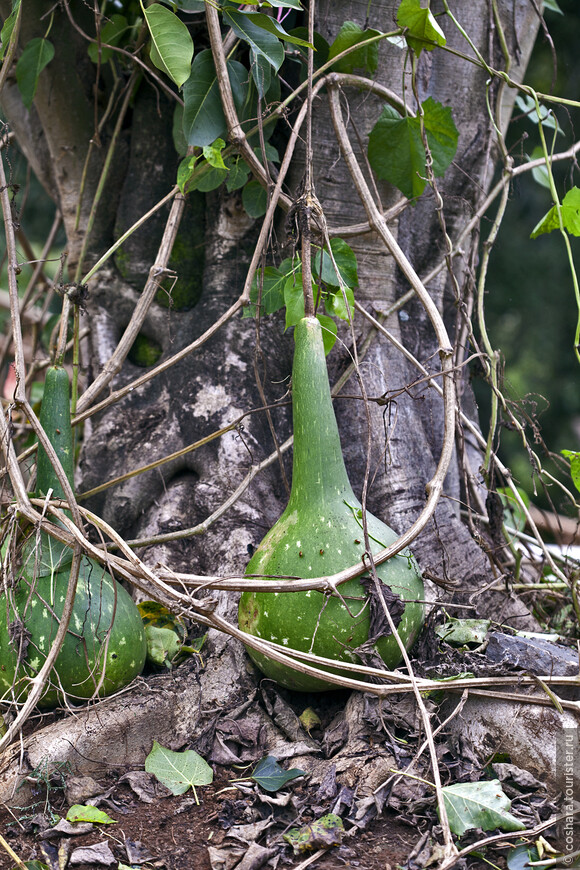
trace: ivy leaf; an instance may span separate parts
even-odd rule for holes
[[[385,106],[369,137],[368,154],[370,163],[377,176],[396,186],[409,199],[419,196],[425,187],[425,175],[426,157],[421,136],[420,121],[418,117],[401,117],[395,109],[389,106]],[[429,98],[422,105],[427,139],[433,160],[433,171],[436,176],[443,175],[454,156],[457,148],[458,132],[453,121],[451,110]]]
[[[285,306],[284,289],[289,276],[294,273],[291,259],[285,259],[279,268],[269,266],[264,269],[261,276],[262,285],[261,304],[261,313],[265,315],[272,314]],[[256,274],[250,292],[250,305],[243,310],[243,317],[255,317],[258,298],[258,277]]]
[[[224,182],[228,175],[228,170],[210,167],[209,170],[199,174],[197,178],[194,176],[191,181],[189,186],[189,190],[198,190],[202,192],[209,192],[219,187]],[[201,164],[206,166],[209,164]]]
[[[433,161],[433,171],[436,177],[442,176],[452,161],[456,153],[459,134],[453,120],[451,108],[444,106],[430,97],[422,103],[423,115],[423,121],[425,128],[429,147]]]
[[[112,819],[107,813],[93,806],[83,805],[74,805],[69,808],[66,817],[67,821],[72,823],[79,822],[89,822],[97,824],[115,824],[116,820]]]
[[[184,109],[183,118],[183,132],[188,145],[202,147],[210,144],[220,137],[226,136],[227,127],[223,111],[215,67],[211,50],[207,49],[196,55],[192,65],[191,74],[183,88]],[[240,62],[230,60],[226,63],[236,109],[240,110],[244,103],[247,91],[247,82],[248,72]]]
[[[356,69],[363,69],[371,75],[376,72],[378,65],[378,43],[374,42],[354,50],[335,64],[334,69],[339,72],[351,73]],[[328,59],[330,60],[342,52],[363,42],[374,36],[380,35],[379,31],[370,29],[364,30],[357,24],[351,21],[346,21],[341,27],[329,50]]]
[[[276,792],[290,781],[298,777],[306,775],[304,771],[296,768],[287,771],[282,768],[274,756],[267,756],[259,762],[250,777],[264,789],[270,792]]]
[[[54,57],[55,51],[53,44],[49,40],[39,37],[31,40],[27,43],[16,65],[16,80],[24,104],[27,109],[31,107],[37,88],[39,77],[42,71]]]
[[[445,46],[446,38],[429,8],[422,8],[419,0],[401,0],[397,15],[397,24],[402,28],[406,29],[405,37],[410,48],[414,49],[419,55],[423,48],[431,52],[435,46]]]
[[[580,236],[580,189],[577,187],[572,187],[566,194],[560,206],[560,211],[564,230],[570,234],[576,236]],[[557,209],[554,205],[549,211],[539,222],[531,233],[531,238],[535,240],[540,234],[549,233],[560,228]]]
[[[226,184],[227,191],[232,192],[241,188],[245,185],[248,180],[250,174],[250,170],[246,162],[241,157],[237,157],[230,163],[229,168],[230,169]],[[248,316],[245,312],[244,310],[244,316]]]
[[[15,26],[21,2],[21,0],[13,0],[12,5],[12,10],[10,14],[4,22],[0,34],[0,61],[2,61],[8,48],[14,27]]]
[[[415,118],[401,117],[395,109],[386,105],[369,136],[368,155],[371,166],[379,179],[383,179],[394,185],[409,199],[419,196],[423,191],[426,182],[423,177],[425,170],[425,153],[421,139],[419,124]]]
[[[353,288],[358,286],[357,259],[352,249],[345,241],[339,238],[333,238],[330,242],[330,247],[335,262],[340,274],[340,279],[336,272],[335,267],[327,250],[323,248],[322,255],[322,262],[320,266],[320,254],[315,256],[313,262],[313,272],[326,284],[334,286],[340,286],[340,280],[349,287]]]
[[[503,791],[498,779],[490,781],[460,783],[443,787],[442,791],[451,831],[460,837],[468,830],[475,828],[480,828],[485,831],[497,828],[507,831],[525,830],[525,825],[510,813],[511,802]]]
[[[116,14],[112,14],[109,19],[100,30],[100,37],[101,43],[116,46],[119,44],[124,33],[129,27],[127,19],[124,15]],[[98,45],[92,42],[88,47],[87,51],[90,58],[93,63],[98,63],[99,57]],[[108,62],[115,52],[112,49],[103,47],[101,50],[101,62],[104,63]]]
[[[212,144],[203,147],[203,155],[207,162],[214,168],[227,170],[227,167],[224,162],[222,152],[226,145],[225,141],[221,138],[217,138]]]
[[[141,4],[151,38],[150,58],[153,64],[164,73],[180,88],[190,76],[194,47],[192,38],[185,24],[171,11],[157,2],[146,8]]]
[[[559,5],[557,0],[544,0],[543,7],[543,11],[549,10],[563,15],[564,14]]]
[[[222,11],[224,23],[230,26],[238,38],[247,42],[256,57],[262,57],[277,73],[280,68],[284,59],[284,47],[277,36],[261,27],[252,16],[263,13],[242,12],[238,9],[226,8]],[[256,82],[257,87],[260,83]]]
[[[250,180],[243,189],[242,194],[242,201],[244,208],[249,216],[255,219],[264,215],[267,209],[267,192],[257,180]]]
[[[580,452],[566,450],[562,450],[561,453],[570,460],[570,469],[572,480],[577,490],[580,491]]]
[[[195,786],[209,785],[213,780],[213,770],[202,757],[192,750],[188,750],[181,752],[175,752],[161,746],[158,742],[154,740],[153,747],[145,761],[145,770],[153,775],[175,795],[185,794],[191,786],[195,794]]]

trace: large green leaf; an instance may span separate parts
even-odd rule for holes
[[[49,40],[39,37],[31,40],[27,43],[16,65],[16,80],[25,107],[30,108],[34,99],[40,74],[53,58],[55,52],[54,47]]]
[[[458,140],[458,131],[453,120],[451,107],[445,106],[429,97],[422,103],[423,119],[429,147],[433,161],[433,173],[438,177],[443,175],[455,156]]]
[[[357,259],[353,251],[345,241],[339,238],[333,238],[330,242],[330,248],[343,283],[352,288],[358,286]],[[315,275],[319,275],[324,283],[335,286],[340,286],[340,279],[336,273],[335,266],[327,250],[325,248],[322,253],[322,265],[320,265],[320,252],[313,259],[313,271]]]
[[[479,828],[485,831],[497,828],[507,831],[514,831],[523,830],[526,826],[510,813],[511,802],[502,790],[501,783],[497,779],[492,781],[470,782],[446,786],[442,790],[450,827],[452,832],[461,837],[468,829]]]
[[[149,30],[151,38],[150,58],[154,65],[163,72],[180,88],[190,76],[194,47],[192,38],[185,24],[170,10],[157,2],[146,8],[141,4]]]
[[[153,775],[175,795],[183,794],[191,787],[195,793],[195,787],[210,784],[213,780],[213,770],[202,757],[192,750],[176,752],[161,746],[158,742],[154,741],[152,750],[145,760],[145,770]]]
[[[560,206],[560,213],[564,230],[570,234],[576,236],[580,236],[580,189],[577,187],[572,187],[566,194]],[[557,210],[555,205],[549,211],[538,223],[530,235],[533,240],[542,234],[549,233],[556,229],[560,229],[560,224]]]
[[[202,147],[210,144],[220,137],[226,136],[227,127],[223,111],[215,67],[211,50],[207,49],[197,55],[192,63],[191,75],[183,87],[184,108],[183,119],[183,131],[188,145]],[[246,97],[248,72],[240,62],[229,60],[227,67],[235,105],[238,110],[243,106]]]
[[[229,172],[226,183],[226,188],[228,192],[232,192],[241,188],[245,185],[248,180],[250,174],[250,170],[246,162],[240,157],[238,156],[233,159],[228,161],[229,167]]]
[[[379,179],[383,179],[395,186],[409,199],[419,196],[425,187],[425,153],[421,138],[419,125],[414,117],[401,117],[395,109],[389,106],[385,106],[369,137],[368,154],[370,164]]]
[[[7,51],[18,14],[21,2],[21,0],[13,0],[12,5],[12,10],[10,14],[4,22],[0,34],[0,61],[2,61]]]
[[[101,43],[115,46],[119,45],[123,35],[129,28],[128,21],[124,15],[116,14],[112,14],[109,19],[101,29],[100,34]],[[98,63],[98,45],[92,42],[88,47],[87,51],[90,58],[94,63]],[[106,63],[113,56],[114,52],[111,48],[101,48],[101,62]]]
[[[284,289],[289,276],[294,271],[291,259],[285,259],[278,268],[270,266],[265,268],[260,275],[260,280],[262,284],[261,301],[261,314],[266,315],[271,314],[279,310],[285,305],[284,296]],[[258,278],[256,274],[250,292],[250,304],[244,309],[243,317],[255,317],[258,299]]]
[[[242,200],[244,208],[249,216],[256,219],[264,215],[267,209],[267,192],[263,186],[257,181],[252,179],[244,187],[242,193]]]
[[[416,117],[401,117],[397,111],[386,105],[369,137],[368,155],[371,165],[377,176],[396,186],[408,198],[418,197],[425,187],[426,157],[421,134],[420,118]],[[426,134],[433,161],[433,171],[436,176],[442,176],[456,153],[458,134],[450,109],[429,98],[422,104]]]
[[[311,43],[295,34],[288,33],[276,19],[262,13],[248,11],[243,13],[246,20],[251,21],[256,27],[266,31],[276,37],[292,44],[304,47],[312,47]]]
[[[397,24],[401,27],[406,29],[405,37],[409,46],[419,54],[423,48],[431,52],[436,45],[443,46],[447,43],[445,36],[429,8],[422,8],[419,0],[401,0],[397,15]]]
[[[278,71],[284,59],[284,46],[277,36],[265,29],[256,22],[256,15],[263,15],[259,13],[248,13],[226,7],[222,10],[224,24],[231,26],[236,36],[246,42],[256,56],[263,57],[274,70]]]
[[[335,64],[333,68],[338,72],[351,73],[356,69],[362,69],[373,76],[378,66],[378,41],[354,50]],[[342,52],[363,42],[371,37],[381,35],[378,30],[363,30],[357,23],[347,20],[341,27],[334,41],[330,46],[328,58],[330,60]]]

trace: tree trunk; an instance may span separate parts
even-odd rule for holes
[[[78,493],[179,450],[239,420],[240,426],[192,453],[118,484],[85,502],[128,540],[190,528],[204,521],[234,492],[252,466],[270,456],[292,433],[287,393],[293,342],[279,314],[257,323],[236,314],[200,349],[85,422]],[[382,335],[375,335],[360,368],[369,402],[370,432],[358,382],[351,376],[335,403],[348,471],[355,492],[360,495],[366,472],[371,476],[367,507],[401,533],[418,517],[442,447],[443,403],[418,372]],[[190,194],[170,264],[176,275],[164,277],[141,331],[145,349],[165,361],[200,336],[238,299],[257,237],[257,227],[242,208],[240,193]],[[92,89],[95,73],[86,58],[84,42],[57,8],[52,33],[75,47],[76,61],[46,68],[33,110],[23,110],[13,81],[6,88],[2,107],[37,173],[63,212],[73,267],[78,261],[89,205],[82,208],[80,230],[74,226],[83,165],[93,133]],[[146,78],[137,89],[117,147],[91,239],[87,263],[95,263],[109,244],[172,188],[178,163],[172,141],[172,105]],[[469,443],[465,452],[459,444],[435,517],[412,546],[423,572],[449,589],[443,595],[519,627],[534,624],[524,607],[503,589],[477,594],[495,579],[490,559],[474,539],[460,512],[470,486],[485,500],[477,450]],[[445,205],[445,230],[453,245],[485,196],[492,177],[493,128],[486,109],[485,72],[449,53],[422,51],[418,68],[419,95],[451,106],[460,135],[456,159],[437,187]],[[286,505],[289,452],[258,475],[238,501],[202,535],[149,546],[138,552],[147,564],[197,574],[240,575],[252,551]],[[103,369],[127,325],[156,255],[170,206],[166,206],[126,242],[92,282],[84,324],[91,328],[84,359],[88,383]],[[194,727],[200,734],[209,720],[199,711],[209,706],[236,707],[253,684],[238,643],[212,631],[201,685],[159,677],[160,703],[172,706],[182,690],[178,729],[174,717],[154,717],[156,739],[177,746]],[[334,136],[325,92],[319,93],[314,110],[314,183],[329,226],[338,227],[367,220]],[[376,318],[410,288],[374,232],[346,238],[359,257],[358,303]],[[428,274],[447,252],[436,193],[428,192],[391,225],[399,243],[420,276]],[[428,285],[452,337],[465,335],[464,313],[471,305],[478,240],[477,224],[453,259],[455,282],[444,268]],[[373,3],[321,0],[316,10],[317,28],[330,43],[345,20],[368,26],[393,30],[397,1]],[[422,305],[414,297],[384,324],[431,373],[439,370],[438,344]],[[507,41],[519,63],[509,71],[516,78],[525,69],[539,21],[531,3],[500,3]],[[344,87],[341,99],[352,142],[362,166],[365,158],[357,142],[365,142],[382,108],[376,97]],[[456,13],[477,47],[502,69],[490,3],[474,0]],[[95,754],[87,736],[101,713],[123,707],[143,721],[152,714],[141,688],[79,717],[79,757]],[[413,105],[406,52],[382,42],[376,80],[399,93],[404,82],[409,103]],[[108,125],[91,152],[83,203],[91,203],[112,131]],[[352,350],[351,334],[344,328],[328,362],[332,381],[347,368]],[[131,355],[110,385],[117,390],[148,369],[142,357]],[[118,763],[143,761],[144,741],[120,742],[115,729]],[[466,367],[457,370],[456,389],[466,415],[475,411]],[[472,57],[472,50],[448,19],[443,18],[448,45]],[[216,591],[219,613],[235,621],[236,596]],[[303,152],[295,160],[288,188],[299,189],[305,164]],[[291,247],[285,218],[279,220],[276,241],[281,251]],[[25,20],[26,38],[45,33],[34,12]],[[354,327],[359,347],[369,334],[369,323],[357,314]],[[490,101],[504,100],[507,117],[513,96],[493,83]],[[385,210],[398,199],[396,190],[380,183],[379,192]],[[456,348],[456,364],[461,367],[468,350],[464,343]],[[262,404],[277,404],[269,421]]]

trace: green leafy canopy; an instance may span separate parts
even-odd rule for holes
[[[421,134],[421,119],[417,116],[401,116],[393,107],[385,106],[369,137],[368,154],[370,164],[379,179],[383,179],[394,185],[409,199],[420,196],[426,184],[426,155]],[[423,120],[427,141],[432,158],[434,176],[442,176],[455,156],[458,139],[458,132],[453,121],[451,107],[446,107],[429,97],[422,105]]]

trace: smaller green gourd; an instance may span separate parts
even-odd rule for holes
[[[146,638],[139,611],[127,591],[95,560],[82,555],[72,615],[66,636],[38,706],[51,709],[68,697],[72,702],[109,695],[131,682],[143,669],[146,653]],[[41,669],[57,632],[69,581],[72,550],[42,531],[37,542],[35,534],[22,547],[22,565],[14,588],[0,590],[0,699],[22,701],[27,697],[30,681]],[[70,417],[70,392],[68,374],[63,367],[50,367],[47,372],[40,421],[61,462],[69,483],[73,486],[73,441]],[[45,451],[39,446],[37,468],[37,490],[42,496],[52,492],[55,498],[64,498],[65,494]]]
[[[308,578],[332,575],[362,560],[365,550],[361,508],[348,480],[329,385],[320,324],[316,317],[305,317],[295,327],[295,348],[292,381],[294,442],[292,488],[287,508],[259,545],[246,569],[246,575]],[[348,581],[340,586],[341,597],[328,597],[317,591],[295,592],[243,592],[239,604],[239,626],[249,634],[297,650],[344,662],[360,663],[356,649],[368,641],[371,626],[370,599],[362,577]],[[406,604],[396,630],[406,647],[410,648],[422,627],[424,587],[416,562],[409,551],[405,550],[377,567],[378,578]],[[296,671],[249,647],[248,654],[264,674],[287,688],[306,691],[322,691],[337,688],[334,684]],[[389,545],[397,538],[396,533],[367,511],[367,526],[373,553]],[[403,657],[395,637],[386,633],[371,643],[388,668],[397,666]]]

